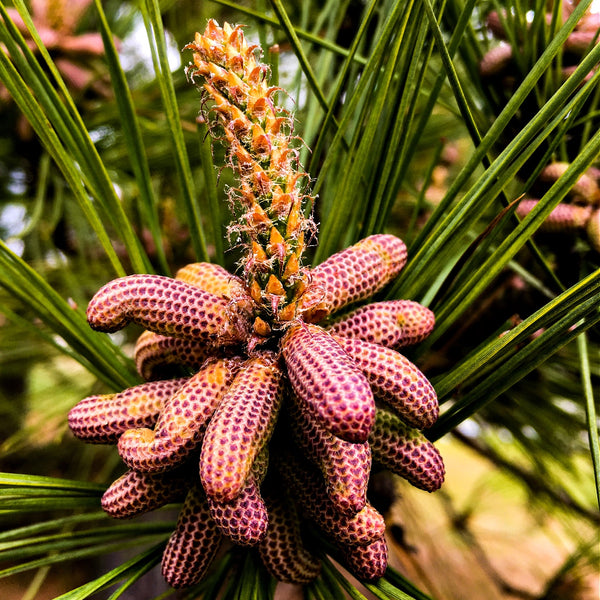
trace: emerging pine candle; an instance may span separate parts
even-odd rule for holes
[[[354,306],[369,299],[396,277],[406,262],[406,247],[399,238],[382,234],[369,236],[312,269],[303,262],[307,238],[317,233],[310,214],[314,200],[307,187],[309,179],[299,163],[291,115],[274,103],[278,89],[268,85],[269,67],[259,62],[259,49],[248,44],[240,28],[211,21],[187,48],[194,52],[187,76],[201,85],[203,116],[213,136],[225,141],[228,161],[240,183],[228,196],[235,216],[229,231],[245,248],[237,275],[210,263],[195,263],[179,269],[175,278],[138,274],[108,282],[92,299],[87,312],[90,325],[100,331],[114,331],[134,322],[146,328],[136,344],[135,359],[141,377],[150,381],[120,393],[86,398],[71,410],[68,421],[75,436],[92,443],[115,443],[130,471],[111,485],[103,497],[103,509],[116,518],[130,517],[185,498],[178,523],[163,554],[163,575],[173,587],[186,587],[202,580],[223,540],[257,548],[266,567],[278,580],[305,584],[320,574],[319,554],[304,546],[300,523],[311,520],[340,551],[340,557],[355,575],[367,580],[383,576],[387,563],[384,519],[365,497],[372,459],[428,492],[438,489],[444,478],[443,458],[419,430],[433,425],[439,413],[435,391],[423,373],[396,349],[423,340],[435,326],[432,312],[413,301],[397,300]],[[164,365],[189,367],[195,374],[181,379],[159,379]]]

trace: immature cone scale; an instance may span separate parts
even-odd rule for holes
[[[384,520],[366,498],[372,456],[417,486],[432,491],[443,480],[443,463],[439,454],[415,427],[429,427],[438,415],[437,396],[423,373],[395,349],[422,341],[434,326],[433,312],[413,301],[393,300],[359,306],[394,280],[406,262],[406,245],[393,235],[374,234],[335,254],[312,270],[303,264],[304,245],[317,228],[308,216],[314,199],[306,189],[308,177],[300,167],[289,114],[275,105],[276,89],[268,85],[268,68],[259,62],[257,48],[248,45],[240,28],[209,21],[206,31],[187,47],[195,53],[187,75],[203,81],[205,121],[214,116],[209,130],[226,144],[227,160],[240,181],[229,197],[236,218],[229,231],[244,248],[239,277],[212,263],[193,263],[178,270],[175,278],[152,275],[131,275],[105,284],[88,304],[88,320],[95,330],[111,332],[133,322],[145,328],[135,347],[136,366],[142,378],[154,380],[113,395],[87,397],[71,410],[69,422],[75,435],[89,442],[115,443],[129,471],[109,488],[102,499],[105,511],[118,518],[133,516],[186,497],[175,530],[163,552],[162,575],[174,587],[185,587],[201,580],[224,539],[240,546],[255,546],[270,574],[283,581],[306,584],[320,574],[320,560],[310,552],[301,535],[304,520],[312,521],[339,547],[342,560],[359,578],[372,579],[383,576],[388,562]],[[185,378],[160,380],[175,368],[187,374]],[[376,397],[389,407],[377,407]]]
[[[437,396],[433,387],[423,373],[402,355],[391,349],[357,339],[331,336],[347,354],[364,375],[370,385],[374,395],[395,409],[405,421],[415,427],[424,429],[430,427],[436,420],[439,412]]]
[[[325,429],[314,415],[296,398],[288,403],[293,429],[294,438],[307,457],[319,467],[326,485],[328,497],[340,512],[346,514],[353,514],[364,508],[367,498],[368,475],[371,462],[371,451],[368,443],[353,443],[342,440]]]
[[[218,406],[224,394],[231,385],[241,365],[241,361],[233,359],[215,359],[209,361],[178,390],[163,406],[158,420],[153,429],[145,428],[133,428],[124,432],[119,439],[118,446],[120,456],[129,467],[144,472],[155,472],[164,471],[182,463],[201,442],[203,432]]]
[[[538,230],[552,234],[584,234],[592,249],[600,253],[600,236],[599,232],[600,210],[600,193],[599,189],[600,175],[597,169],[589,168],[577,181],[569,191],[567,198],[556,206],[541,224]],[[539,180],[549,185],[557,181],[568,170],[568,163],[556,162],[545,167],[540,175]],[[520,218],[524,218],[541,202],[536,199],[524,199],[517,206],[516,213]]]
[[[361,443],[366,441],[373,424],[375,416],[375,404],[372,392],[367,379],[353,363],[336,340],[320,327],[310,324],[300,324],[289,329],[282,341],[282,351],[287,366],[288,376],[296,394],[306,407],[327,423],[326,427],[335,435],[349,442]]]
[[[346,562],[353,572],[359,577],[368,581],[376,580],[384,575],[387,567],[388,553],[387,545],[384,536],[365,546],[353,546],[346,549],[344,553]]]
[[[216,502],[208,496],[207,500],[211,516],[223,534],[233,542],[243,546],[255,546],[265,537],[269,519],[266,506],[262,498],[256,478],[251,474],[247,479],[241,491],[232,502]]]
[[[378,411],[375,425],[370,435],[369,441],[374,460],[394,473],[403,477],[416,487],[430,492],[438,490],[443,482],[445,471],[443,461],[439,452],[431,442],[418,430],[406,425],[399,416],[388,410],[382,409]]]
[[[393,300],[391,301],[377,302],[366,305],[332,320],[327,328],[328,333],[344,337],[359,339],[382,346],[395,349],[415,344],[425,339],[433,329],[436,320],[432,311],[416,302],[404,300]]]
[[[174,588],[180,588],[190,586],[202,580],[221,544],[222,536],[220,531],[210,515],[208,504],[201,490],[196,487],[192,487],[187,494],[184,504],[178,518],[176,528],[169,540],[163,554],[162,565],[162,573],[167,582]]]
[[[79,438],[92,443],[111,443],[116,442],[121,434],[130,429],[141,427],[152,427],[166,402],[174,394],[187,382],[186,378],[166,380],[144,383],[116,394],[96,395],[88,397],[81,401],[69,412],[68,421],[71,431]]]
[[[189,474],[182,470],[171,472],[167,474],[159,474],[141,473],[130,470],[114,482],[104,493],[101,500],[102,508],[111,516],[115,518],[128,518],[154,510],[172,502],[180,501],[185,498],[189,485]]]
[[[302,541],[300,529],[300,521],[293,503],[287,496],[283,497],[275,494],[269,494],[266,498],[270,520],[266,534],[258,547],[261,558],[269,572],[280,581],[301,584],[309,583],[319,575],[321,568],[320,561],[305,548]]]
[[[350,304],[367,299],[382,289],[397,276],[405,264],[407,256],[405,243],[394,236],[381,234],[370,236],[360,241],[356,244],[334,255],[313,269],[311,273],[311,283],[306,293],[300,301],[300,308],[304,313],[304,320],[308,322],[316,322]]]
[[[208,425],[203,441],[200,459],[200,476],[204,489],[209,497],[218,502],[226,502],[234,500],[241,492],[255,460],[272,433],[281,402],[282,378],[283,374],[274,356],[265,353],[251,360],[241,368],[216,410]]]
[[[564,0],[560,3],[540,3],[532,13],[533,19],[519,23],[509,11],[491,11],[487,18],[487,25],[494,37],[501,41],[485,54],[480,63],[480,72],[492,98],[501,100],[497,107],[499,112],[526,76],[527,62],[532,68],[544,47],[530,43],[540,35],[548,40],[557,35],[580,4],[579,0]],[[597,167],[590,167],[577,178],[562,201],[555,207],[540,226],[538,230],[552,234],[580,234],[596,252],[600,252],[600,238],[597,224],[600,207],[600,178]],[[547,80],[550,86],[561,83],[572,77],[600,41],[600,15],[588,7],[571,29],[547,74],[553,73]],[[577,146],[567,141],[565,148],[567,160],[553,160],[542,167],[532,188],[547,189],[572,168],[569,161],[575,158],[574,150]],[[526,217],[538,204],[538,199],[526,199],[519,202],[515,213],[521,218]],[[571,123],[564,140],[578,140],[581,135],[581,125]],[[516,132],[525,125],[517,114],[513,120],[514,124],[507,129],[507,141],[511,136],[510,131]],[[594,77],[598,69],[597,63],[584,76],[580,87]],[[597,118],[590,116],[591,121],[584,126],[597,129]],[[593,102],[581,111],[589,115],[594,113]],[[524,168],[523,177],[528,179],[530,169]],[[554,73],[560,70],[560,80],[556,80]],[[548,89],[550,95],[559,89]],[[530,30],[534,30],[536,34],[530,36]],[[553,243],[550,235],[547,242]]]
[[[587,224],[586,229],[587,234],[589,239],[592,246],[596,251],[596,252],[600,253],[600,207],[592,214]]]
[[[155,275],[132,275],[111,281],[98,291],[88,305],[87,314],[88,321],[91,327],[100,331],[113,332],[123,328],[129,322],[137,323],[156,333],[175,337],[193,338],[211,345],[221,345],[239,342],[244,333],[235,320],[229,317],[227,301],[188,284],[167,277]]]
[[[342,547],[351,546],[365,546],[382,537],[385,531],[385,522],[383,518],[372,505],[368,503],[359,511],[349,516],[338,511],[327,495],[324,485],[316,471],[296,459],[291,454],[287,454],[283,460],[278,461],[277,466],[280,473],[294,495],[302,511],[311,517],[321,530],[330,535],[334,542]]]
[[[161,374],[170,366],[177,365],[182,365],[196,371],[201,367],[206,360],[214,355],[214,350],[209,346],[190,339],[175,338],[158,334],[151,331],[145,331],[137,340],[134,352],[137,371],[143,379],[148,380],[160,379]]]

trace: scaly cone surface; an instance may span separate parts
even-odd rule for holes
[[[204,577],[223,540],[241,547],[255,547],[271,575],[283,581],[305,585],[320,574],[320,551],[302,536],[308,520],[339,549],[339,556],[357,577],[368,580],[383,576],[387,565],[384,519],[368,501],[367,492],[372,460],[422,489],[433,492],[443,483],[444,467],[441,456],[420,430],[434,424],[438,414],[437,396],[426,375],[396,350],[424,339],[435,325],[434,313],[414,301],[396,300],[360,305],[382,290],[405,267],[407,246],[394,235],[374,234],[337,253],[312,269],[302,264],[306,238],[316,230],[309,214],[314,200],[307,191],[308,178],[298,163],[290,115],[274,105],[275,88],[268,85],[268,68],[258,61],[258,48],[248,45],[240,28],[211,22],[189,47],[195,54],[187,73],[202,82],[204,119],[216,114],[209,131],[226,143],[228,160],[240,182],[229,198],[235,218],[229,232],[245,250],[238,276],[210,263],[193,263],[178,270],[175,278],[138,274],[108,282],[90,301],[87,313],[91,328],[109,333],[134,322],[146,328],[135,347],[136,367],[146,382],[119,393],[87,397],[71,410],[68,421],[74,434],[87,442],[115,444],[129,471],[107,489],[101,505],[114,518],[130,518],[175,501],[184,501],[177,526],[166,546],[162,562],[163,576],[174,587],[192,586]],[[169,369],[181,369],[188,376],[169,380]]]

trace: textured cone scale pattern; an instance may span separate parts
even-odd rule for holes
[[[266,499],[269,515],[269,525],[265,536],[258,547],[261,558],[268,571],[277,579],[284,582],[299,584],[309,583],[319,575],[321,568],[320,561],[309,552],[303,545],[300,532],[300,522],[292,502],[272,493]]]
[[[112,332],[119,330],[129,322],[134,322],[156,333],[211,343],[239,340],[241,332],[236,330],[227,316],[227,301],[188,284],[166,277],[155,275],[132,275],[112,281],[99,290],[89,304],[87,312],[88,321],[93,328],[101,331]]]
[[[343,546],[366,545],[383,536],[385,531],[385,523],[383,517],[369,504],[356,513],[350,516],[340,513],[328,498],[324,487],[317,474],[300,466],[297,462],[288,457],[286,464],[279,467],[284,478],[305,513],[327,534],[338,544]]]
[[[139,471],[148,472],[164,471],[181,464],[200,443],[202,435],[221,398],[232,382],[241,362],[230,358],[211,361],[185,383],[164,405],[154,430],[144,428],[127,430],[119,439],[118,446],[121,457],[128,466]]]
[[[572,198],[584,201],[588,201],[593,204],[600,201],[600,192],[595,178],[584,172],[569,190],[569,194]],[[556,162],[548,165],[542,170],[539,176],[539,180],[551,183],[556,182],[568,169],[570,165],[566,162]]]
[[[257,544],[265,537],[269,521],[267,510],[255,478],[250,475],[239,495],[232,502],[222,503],[217,502],[208,497],[208,503],[211,516],[223,534],[236,544],[244,546],[253,546]]]
[[[230,304],[230,311],[232,306],[245,316],[249,316],[252,311],[252,301],[242,279],[230,273],[219,265],[204,262],[189,264],[177,271],[175,279],[179,280],[199,288],[210,294],[223,298]]]
[[[213,560],[215,555],[221,544],[222,536],[218,528],[210,516],[208,505],[200,490],[192,488],[187,495],[174,532],[171,536],[164,551],[162,561],[162,573],[166,581],[174,588],[180,588],[189,586],[201,581]]]
[[[575,232],[579,230],[584,230],[592,214],[593,210],[591,206],[583,206],[559,203],[551,212],[541,225],[539,230],[551,232]],[[516,213],[519,217],[523,218],[540,203],[536,200],[523,200],[517,208]]]
[[[312,414],[297,400],[291,404],[291,413],[294,427],[295,437],[306,455],[320,468],[326,485],[328,497],[340,512],[351,515],[361,510],[365,505],[371,461],[371,453],[368,443],[359,444],[344,441],[327,431]]]
[[[151,474],[128,471],[111,485],[103,495],[101,502],[102,508],[111,516],[117,518],[130,518],[159,508],[171,502],[181,501],[185,498],[188,487],[187,483],[188,479],[187,474],[175,472],[165,476],[158,476]]]
[[[301,324],[290,328],[282,342],[283,352],[291,384],[299,399],[324,422],[331,433],[347,441],[360,443],[366,441],[375,417],[375,405],[371,389],[366,379],[335,340],[326,332],[318,326],[307,324]]]
[[[379,291],[399,274],[406,262],[406,246],[400,239],[390,235],[379,234],[368,237],[347,249],[335,254],[312,270],[310,286],[301,301],[301,307],[308,307],[304,316],[306,321],[315,322],[349,304],[366,299]]]
[[[412,363],[399,353],[387,348],[359,340],[339,337],[334,338],[347,354],[353,359],[354,363],[366,376],[376,397],[384,401],[396,410],[407,423],[419,428],[429,428],[436,420],[439,412],[437,396],[433,387],[423,373]]]
[[[199,83],[203,97],[201,112],[210,134],[224,144],[226,162],[237,178],[228,193],[234,220],[227,229],[239,257],[235,275],[212,263],[192,263],[177,270],[175,279],[158,275],[132,275],[114,280],[101,288],[88,305],[88,321],[94,329],[111,333],[132,322],[146,329],[135,345],[136,366],[145,383],[116,394],[86,398],[72,409],[68,421],[75,435],[89,442],[114,443],[129,471],[110,486],[101,501],[106,513],[121,519],[138,515],[174,501],[183,502],[176,527],[163,553],[162,572],[167,582],[177,589],[201,582],[220,546],[253,547],[270,573],[281,581],[305,585],[320,575],[321,563],[302,534],[317,527],[327,539],[337,545],[348,569],[368,581],[384,575],[387,562],[384,519],[367,500],[372,457],[420,488],[435,490],[444,478],[442,458],[417,428],[429,427],[439,415],[435,392],[422,372],[394,349],[421,342],[435,326],[433,313],[415,301],[394,300],[362,305],[392,281],[406,264],[406,247],[399,238],[384,234],[373,235],[335,254],[312,270],[304,262],[304,252],[316,234],[308,176],[299,163],[301,141],[293,133],[294,117],[275,104],[278,89],[269,85],[269,68],[260,62],[258,48],[247,43],[241,28],[211,21],[187,48],[194,53],[186,74]],[[244,557],[239,548],[230,555],[234,561]]]
[[[388,560],[388,550],[386,541],[383,537],[366,546],[352,546],[344,550],[344,556],[347,564],[351,571],[358,577],[365,580],[370,581],[380,578],[384,575],[387,568]]]
[[[439,452],[431,442],[418,430],[408,427],[395,415],[389,411],[379,410],[377,414],[377,419],[369,440],[374,461],[379,463],[398,475],[406,479],[415,486],[430,492],[435,491],[442,485],[445,474],[445,470],[443,460]]]
[[[160,335],[152,332],[146,331],[140,335],[136,343],[134,354],[137,370],[141,377],[147,381],[159,378],[164,367],[170,365],[181,365],[197,371],[212,354],[210,346],[192,340]]]
[[[186,383],[187,379],[175,379],[145,383],[115,394],[90,396],[82,400],[69,412],[68,421],[71,431],[79,438],[92,443],[114,443],[122,433],[131,428],[142,427],[152,427],[155,423],[161,410],[168,398]]]
[[[596,251],[600,253],[600,209],[597,209],[592,215],[589,221],[588,221],[586,229],[589,240],[592,246]]]
[[[590,168],[586,173],[582,174],[570,190],[566,200],[558,204],[540,225],[539,230],[551,234],[561,233],[582,234],[593,250],[600,253],[600,207],[600,172],[594,168]],[[549,185],[557,181],[570,167],[569,163],[553,163],[544,168],[539,179]],[[525,218],[530,212],[536,208],[540,201],[535,199],[525,199],[520,202],[515,213],[521,218]]]
[[[271,435],[281,402],[282,382],[283,374],[272,355],[264,354],[252,360],[242,367],[212,418],[205,434],[200,461],[200,475],[203,486],[208,496],[218,502],[230,502],[240,494],[255,459]]]
[[[191,263],[180,269],[176,272],[175,279],[179,280],[199,288],[213,295],[230,299],[238,295],[246,294],[245,288],[242,279],[231,274],[225,269],[219,265],[201,262],[203,263]]]
[[[425,339],[431,332],[435,324],[435,318],[432,311],[416,302],[404,300],[394,300],[374,303],[357,309],[348,314],[336,319],[327,329],[329,333],[361,340],[390,348],[398,348],[415,344]]]

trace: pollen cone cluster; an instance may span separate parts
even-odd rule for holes
[[[210,263],[193,263],[179,270],[174,278],[152,275],[132,275],[109,282],[92,298],[87,311],[90,326],[100,331],[114,331],[134,322],[144,327],[135,349],[136,368],[145,382],[119,393],[85,398],[69,412],[69,425],[76,436],[88,442],[116,444],[128,471],[108,488],[101,502],[107,514],[125,519],[173,502],[183,502],[177,525],[166,546],[162,562],[163,575],[173,587],[185,587],[201,581],[223,542],[254,548],[275,579],[304,584],[319,576],[321,550],[313,548],[305,524],[310,523],[340,549],[338,556],[355,575],[368,581],[383,576],[387,565],[384,519],[366,498],[371,464],[376,462],[423,490],[434,491],[443,483],[444,469],[441,455],[421,431],[434,423],[438,414],[437,396],[426,376],[397,350],[425,339],[435,325],[432,312],[420,304],[403,299],[364,304],[396,277],[406,262],[405,243],[392,235],[373,235],[336,254],[312,269],[302,265],[305,233],[315,229],[306,212],[312,201],[299,182],[303,177],[292,146],[291,118],[275,105],[266,67],[258,62],[257,49],[247,44],[240,29],[210,21],[204,34],[196,36],[190,76],[203,78],[206,114],[213,110],[218,119],[210,129],[227,143],[229,158],[242,183],[232,194],[237,222],[231,229],[247,250],[238,276]],[[166,376],[174,365],[185,370],[189,375],[175,379]]]
[[[596,168],[591,168],[581,176],[570,190],[566,198],[555,207],[540,227],[540,231],[550,233],[583,234],[591,246],[595,251],[600,253],[600,171]],[[543,187],[548,187],[559,179],[569,167],[569,163],[559,162],[554,162],[545,167],[538,178]],[[520,201],[516,212],[522,219],[537,206],[539,200],[534,198],[528,198]]]
[[[480,71],[483,77],[493,78],[505,87],[517,88],[519,80],[519,61],[515,55],[521,49],[517,46],[524,40],[513,40],[512,44],[507,41],[510,37],[507,33],[505,24],[514,17],[505,12],[491,11],[487,18],[487,24],[493,36],[501,42],[489,51],[483,58],[480,64]],[[600,19],[600,13],[587,12],[567,38],[562,49],[561,70],[562,76],[565,80],[573,73],[582,58],[599,41]],[[562,23],[566,21],[577,5],[577,0],[565,0],[562,4]],[[552,3],[548,3],[549,9],[545,16],[546,22],[549,26],[553,22]]]
[[[539,39],[539,31],[531,31],[535,24],[542,27],[544,35],[550,35],[567,21],[579,4],[579,0],[563,0],[557,13],[555,1],[539,5],[542,15],[533,11],[526,25],[521,29],[515,16],[508,11],[491,11],[487,17],[487,26],[492,35],[499,43],[483,57],[479,67],[483,82],[488,88],[489,98],[496,98],[500,103],[497,109],[501,109],[523,81],[525,75],[541,55],[547,44],[532,47],[533,40]],[[600,41],[600,13],[587,10],[579,20],[563,44],[552,65],[541,79],[542,84],[522,104],[517,114],[512,118],[501,139],[507,144],[519,132],[541,107],[539,101],[556,92]],[[538,230],[549,234],[572,234],[581,236],[596,252],[600,252],[600,169],[591,166],[578,180],[569,191],[566,197],[550,214]],[[521,169],[520,176],[526,180],[540,164],[545,166],[528,192],[529,196],[519,202],[516,212],[521,219],[529,214],[537,205],[542,194],[563,175],[579,152],[583,131],[582,125],[571,124],[565,134],[561,154],[565,162],[547,162],[547,157],[539,153],[547,151],[543,145]],[[587,115],[585,127],[594,130],[598,127],[597,112],[587,100],[580,113]],[[584,78],[585,83],[597,74],[598,64]],[[555,247],[560,251],[560,244]]]

